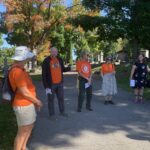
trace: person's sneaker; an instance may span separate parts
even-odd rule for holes
[[[85,108],[89,111],[93,111],[93,109],[91,108]]]
[[[108,103],[108,101],[104,101],[104,105],[107,105]]]
[[[108,101],[108,103],[113,105],[116,104],[112,101]]]

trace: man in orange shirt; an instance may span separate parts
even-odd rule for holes
[[[56,56],[58,55],[58,51],[57,48],[53,47],[50,50],[51,55],[44,59],[42,66],[42,76],[44,88],[46,89],[46,94],[48,98],[48,108],[50,117],[54,115],[55,114],[54,107],[54,97],[56,93],[56,95],[58,100],[59,110],[61,115],[66,116],[64,106],[64,98],[63,81],[63,72],[66,72],[71,70],[70,67],[64,67],[63,61],[60,57]]]
[[[90,55],[86,52],[88,51],[82,51],[81,54],[81,58],[78,62],[77,60],[76,69],[78,71],[79,79],[79,91],[78,102],[77,111],[80,112],[81,112],[82,106],[84,100],[85,92],[87,96],[86,107],[87,110],[92,111],[91,105],[92,93],[91,77],[92,77],[91,65],[88,61],[88,56]]]

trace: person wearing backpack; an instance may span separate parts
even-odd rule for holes
[[[35,86],[33,84],[29,75],[26,71],[24,67],[27,61],[34,56],[34,54],[30,52],[28,48],[25,46],[18,46],[20,47],[16,47],[14,57],[13,55],[12,60],[14,60],[14,62],[10,69],[9,74],[9,79],[12,89],[15,93],[14,99],[13,99],[12,103],[13,109],[15,113],[17,121],[18,129],[17,134],[15,138],[14,145],[14,150],[25,150],[26,148],[27,143],[30,136],[36,120],[36,108],[39,109],[42,107],[42,103],[36,96]]]

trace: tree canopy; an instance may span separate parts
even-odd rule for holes
[[[103,17],[92,18],[88,18],[94,21],[95,20],[96,20],[93,27],[100,27],[99,31],[105,35],[105,38],[112,41],[118,39],[119,37],[126,38],[131,42],[133,47],[137,54],[140,48],[150,49],[150,1],[144,0],[121,0],[123,1],[115,0],[92,0],[94,1],[87,0],[83,0],[83,5],[89,10],[96,10],[103,11]],[[82,16],[84,20],[86,16]],[[103,30],[100,29],[102,28]]]
[[[92,0],[73,0],[72,6],[67,7],[63,4],[63,0],[26,0],[26,4],[23,0],[5,0],[4,3],[7,9],[1,16],[0,20],[1,24],[0,28],[3,33],[7,34],[7,42],[12,45],[16,46],[21,45],[27,45],[31,50],[38,49],[38,59],[42,62],[43,57],[48,54],[47,50],[48,46],[47,42],[51,42],[51,46],[56,46],[60,51],[60,55],[68,62],[72,62],[72,50],[76,48],[76,54],[79,55],[80,51],[84,49],[90,50],[92,54],[96,56],[98,54],[102,51],[106,54],[117,52],[118,50],[127,49],[124,47],[130,46],[132,49],[132,54],[136,56],[141,48],[150,49],[150,2],[146,0]]]

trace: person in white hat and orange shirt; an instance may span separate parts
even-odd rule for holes
[[[12,103],[13,109],[15,113],[17,121],[18,129],[17,134],[15,138],[14,145],[14,150],[26,150],[26,146],[29,138],[30,136],[36,120],[36,108],[39,109],[42,107],[42,103],[36,96],[35,86],[33,84],[29,75],[24,68],[25,65],[27,61],[34,57],[34,54],[30,52],[28,48],[25,46],[18,46],[20,47],[16,47],[14,56],[12,56],[12,60],[14,60],[14,62],[9,72],[9,80],[12,88],[15,93],[15,95],[14,99]]]

